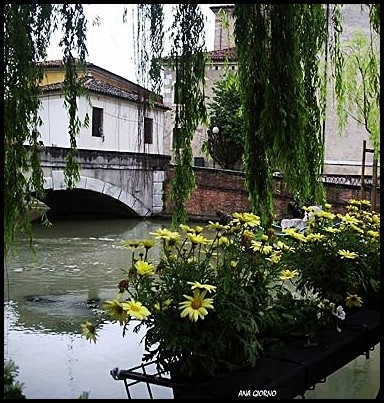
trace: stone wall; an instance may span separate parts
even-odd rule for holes
[[[244,181],[244,174],[238,171],[222,170],[195,167],[194,169],[197,186],[186,204],[186,210],[191,220],[218,220],[216,213],[219,210],[230,213],[236,212],[250,211],[250,205],[248,201],[248,194],[245,188]],[[333,206],[334,211],[340,212],[344,212],[349,199],[359,199],[360,186],[356,185],[325,183],[325,188],[327,196],[327,202]],[[291,195],[287,192],[282,178],[277,176],[274,182],[274,200],[276,216],[275,217],[277,221],[289,215],[287,208],[288,204],[292,199]],[[162,215],[167,216],[171,216],[173,209],[170,198],[171,184],[171,180],[174,174],[173,166],[170,166],[166,172],[166,179],[164,183],[164,207]],[[376,201],[378,206],[376,210],[380,210],[380,190],[378,187]],[[365,198],[371,200],[371,192],[368,186],[365,192]]]

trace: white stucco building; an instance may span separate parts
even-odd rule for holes
[[[166,108],[160,96],[151,107],[148,103],[149,91],[117,75],[91,63],[87,63],[86,72],[83,78],[85,87],[88,91],[89,98],[82,96],[78,98],[77,103],[79,119],[83,122],[87,114],[89,119],[88,127],[82,127],[77,138],[77,148],[91,150],[129,152],[155,154],[164,154],[164,120]],[[69,116],[67,108],[65,107],[62,86],[64,71],[61,61],[48,61],[43,63],[45,75],[42,83],[41,112],[42,125],[40,129],[42,142],[45,146],[70,148],[70,141],[68,131]]]

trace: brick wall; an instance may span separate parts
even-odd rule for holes
[[[236,171],[222,170],[217,170],[206,168],[200,168],[194,167],[197,188],[193,192],[186,204],[186,210],[191,220],[217,220],[216,211],[221,210],[230,213],[237,212],[250,211],[250,205],[248,201],[248,194],[245,188],[244,181],[244,174]],[[333,210],[339,212],[345,212],[346,205],[350,199],[359,199],[360,186],[350,185],[330,184],[326,183],[325,188],[327,196],[327,201],[333,206]],[[274,200],[276,216],[276,221],[288,216],[287,209],[288,203],[292,200],[291,196],[286,190],[282,178],[276,177],[274,183]],[[166,172],[166,176],[164,196],[164,208],[162,216],[171,216],[173,208],[170,198],[171,180],[174,174],[173,166],[170,166]],[[380,192],[378,189],[377,194],[377,211],[380,207]],[[371,195],[369,188],[365,193],[365,198],[370,201]]]

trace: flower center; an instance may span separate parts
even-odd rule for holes
[[[202,304],[201,300],[196,300],[196,299],[192,301],[191,306],[192,308],[197,310],[198,309],[202,306]]]

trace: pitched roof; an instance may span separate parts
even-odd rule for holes
[[[134,102],[139,102],[140,98],[138,93],[126,91],[97,79],[87,77],[83,79],[84,83],[84,87],[89,91],[126,100]],[[62,82],[57,83],[53,83],[48,85],[41,86],[43,93],[59,91],[62,89]],[[169,108],[164,105],[165,104],[159,102],[155,102],[154,105],[159,108],[168,110]]]
[[[230,47],[232,48],[219,49],[208,52],[208,56],[210,57],[211,61],[223,61],[227,59],[231,61],[236,61],[237,59],[236,52],[236,48],[234,47]]]
[[[85,88],[90,91],[101,94],[115,97],[139,103],[143,96],[148,96],[151,92],[145,88],[111,72],[89,62],[87,62],[86,67],[90,74],[87,73],[86,75],[82,80]],[[101,77],[106,76],[118,79],[118,82],[123,83],[130,83],[133,89],[131,90],[123,89],[109,83],[100,79],[100,73],[97,79],[92,76],[92,71],[98,71],[102,73]],[[48,61],[40,62],[44,68],[63,68],[63,64],[62,60],[50,60]],[[62,87],[62,82],[54,83],[41,86],[43,92],[61,91]],[[161,101],[154,102],[154,106],[163,109],[170,109],[164,105],[162,101],[162,97],[160,97]]]

